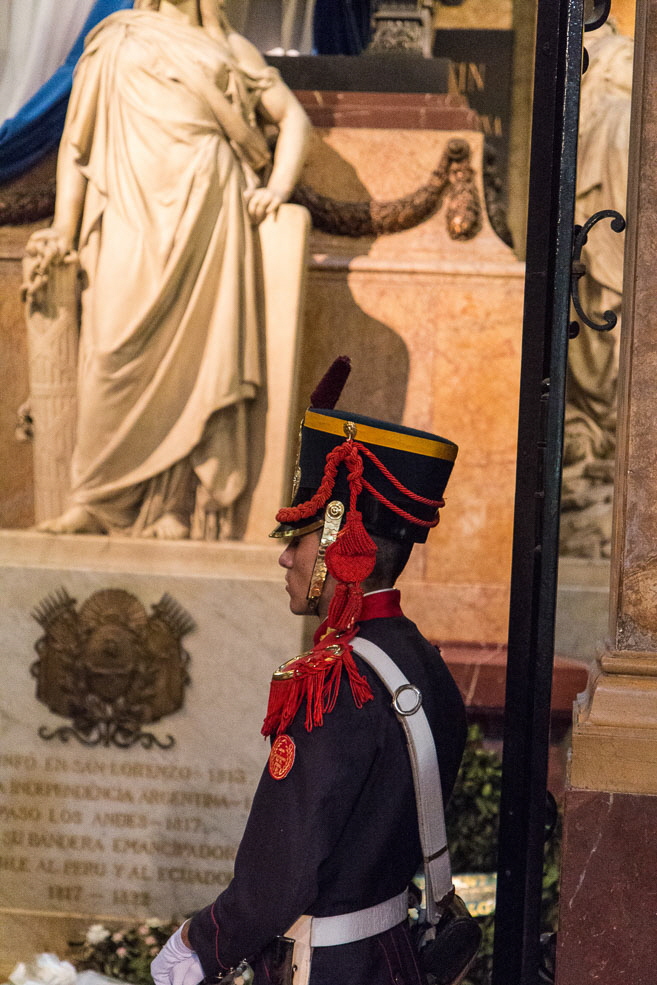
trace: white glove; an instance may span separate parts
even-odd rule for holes
[[[182,926],[171,936],[151,964],[151,972],[155,985],[197,985],[204,979],[204,972],[195,952],[185,945],[182,939]]]

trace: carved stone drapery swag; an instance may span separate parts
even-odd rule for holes
[[[426,183],[408,195],[388,201],[343,202],[320,194],[306,186],[298,185],[292,200],[309,209],[315,227],[326,233],[351,237],[363,237],[394,233],[417,226],[435,213],[445,197],[447,202],[446,219],[449,236],[455,240],[471,239],[481,229],[481,205],[470,162],[471,154],[469,144],[464,139],[452,139]]]
[[[432,216],[445,199],[447,204],[446,220],[449,236],[455,240],[471,239],[481,229],[481,204],[475,183],[469,144],[464,139],[452,139],[427,182],[408,195],[389,201],[342,202],[323,195],[306,185],[298,185],[291,201],[309,208],[314,226],[324,232],[351,237],[374,236],[389,234],[414,227]],[[0,224],[21,224],[47,218],[53,214],[56,184],[52,181],[37,189],[4,194],[0,199]]]

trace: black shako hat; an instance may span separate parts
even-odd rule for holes
[[[362,475],[356,476],[357,494],[356,504],[367,532],[401,542],[425,542],[430,528],[438,522],[437,513],[459,449],[455,443],[437,435],[341,410],[310,407],[305,413],[300,432],[300,445],[291,506],[280,510],[277,515],[279,525],[269,536],[286,539],[323,526],[326,505],[339,500],[347,513],[354,486],[354,469],[359,470],[358,461],[362,462]]]
[[[322,724],[325,714],[333,708],[344,668],[357,708],[373,697],[369,682],[358,672],[350,642],[357,632],[364,594],[363,584],[375,568],[378,547],[371,535],[412,545],[427,538],[428,530],[437,524],[443,495],[458,449],[453,442],[435,435],[348,412],[333,409],[349,371],[349,357],[338,357],[315,391],[301,425],[300,444],[291,505],[277,511],[278,528],[270,536],[291,538],[323,527],[307,595],[309,610],[318,606],[329,573],[336,583],[328,604],[325,628],[311,651],[283,665],[274,675],[262,734],[283,733],[305,699],[307,731]]]

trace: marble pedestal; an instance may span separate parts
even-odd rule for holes
[[[233,859],[269,746],[259,733],[266,706],[271,672],[279,663],[303,650],[309,626],[288,612],[282,574],[275,563],[279,549],[185,543],[159,544],[98,537],[60,537],[4,531],[0,533],[0,636],[5,654],[0,705],[0,972],[43,949],[65,954],[67,941],[93,921],[181,916],[213,899],[231,878]],[[31,669],[38,659],[35,644],[45,633],[33,615],[63,589],[76,603],[76,612],[98,591],[120,588],[143,606],[147,617],[166,592],[195,625],[180,641],[189,656],[182,708],[141,728],[158,741],[138,741],[129,747],[84,741],[86,737],[61,733],[73,723],[38,701]],[[82,672],[75,678],[81,692],[85,689]],[[58,642],[66,657],[67,640],[63,635]]]

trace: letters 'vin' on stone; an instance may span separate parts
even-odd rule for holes
[[[303,648],[304,622],[287,613],[275,550],[238,544],[140,543],[105,537],[54,536],[4,531],[0,536],[0,632],[6,656],[0,707],[0,972],[6,976],[17,962],[45,949],[64,956],[68,941],[79,937],[90,923],[180,917],[213,899],[231,877],[235,853],[268,749],[258,730],[265,711],[271,669]]]

